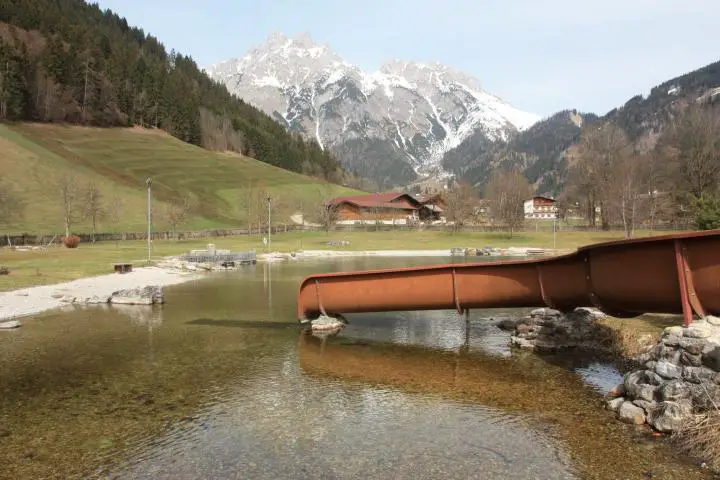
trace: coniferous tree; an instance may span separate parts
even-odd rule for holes
[[[138,125],[163,129],[177,138],[200,146],[211,147],[204,139],[268,163],[299,172],[307,164],[312,171],[330,178],[340,170],[339,163],[316,143],[291,134],[269,116],[230,94],[225,87],[202,72],[192,58],[167,49],[157,40],[140,29],[129,26],[126,20],[109,10],[101,10],[98,5],[78,0],[0,0],[0,25],[13,33],[14,44],[0,35],[0,119],[10,120],[75,122],[99,126]],[[210,113],[216,121],[201,123],[201,110]],[[224,135],[225,141],[216,140]]]

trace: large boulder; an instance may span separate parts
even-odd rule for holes
[[[163,288],[162,286],[146,286],[138,288],[117,291],[112,293],[109,303],[114,304],[139,305],[165,304]]]

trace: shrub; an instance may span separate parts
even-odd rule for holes
[[[63,242],[66,247],[69,248],[77,248],[80,243],[81,240],[79,236],[74,235],[70,235],[72,236],[65,237],[63,238]]]
[[[697,212],[695,218],[696,227],[700,230],[708,230],[720,228],[720,199],[702,197],[698,202],[697,207]]]

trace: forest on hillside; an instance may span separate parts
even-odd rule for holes
[[[0,121],[59,122],[106,127],[117,126],[137,126],[162,129],[183,141],[210,149],[235,151],[279,167],[339,182],[345,175],[338,162],[315,142],[290,133],[266,114],[229,93],[225,87],[207,76],[190,57],[166,49],[159,40],[140,29],[130,26],[125,19],[109,10],[102,11],[97,4],[89,4],[81,0],[0,0]]]

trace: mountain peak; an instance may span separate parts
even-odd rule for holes
[[[279,31],[275,31],[270,34],[263,45],[255,48],[254,50],[278,54],[282,56],[296,56],[316,58],[328,53],[332,53],[329,47],[314,41],[309,32],[303,32],[293,37],[290,37]]]
[[[299,132],[317,140],[321,147],[332,149],[346,167],[381,183],[383,188],[413,180],[417,174],[442,175],[442,158],[445,152],[457,145],[478,129],[492,141],[505,139],[540,118],[516,109],[500,99],[482,90],[478,80],[469,75],[437,62],[430,63],[395,59],[384,63],[377,72],[362,72],[358,67],[346,62],[328,46],[317,42],[306,32],[292,37],[280,32],[273,32],[262,45],[252,50],[241,59],[220,64],[210,75],[223,82],[237,95],[267,112],[290,130]]]

